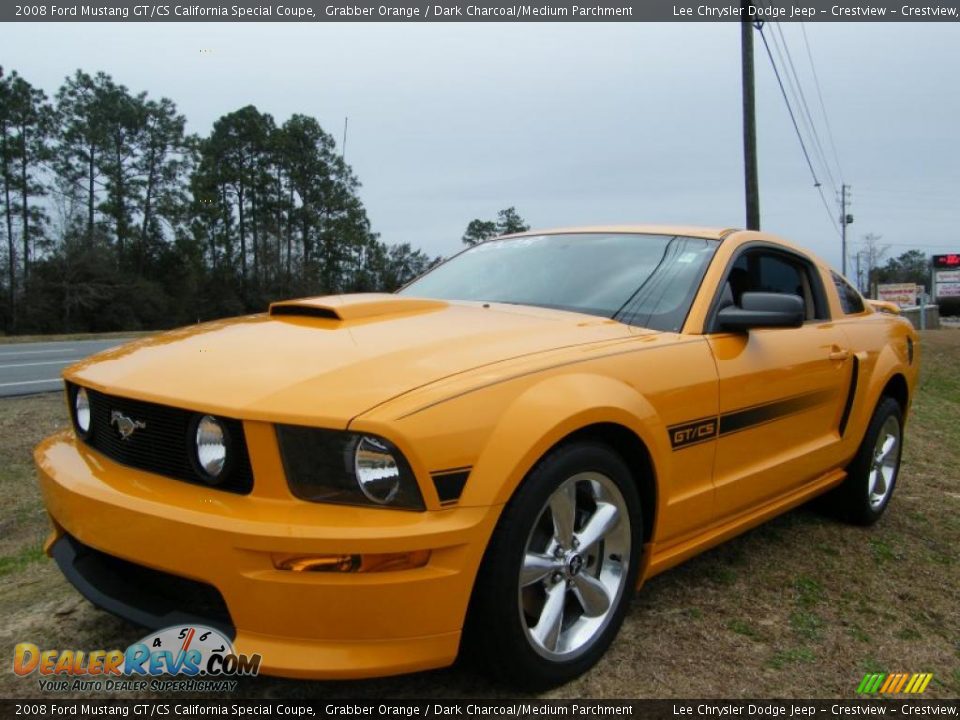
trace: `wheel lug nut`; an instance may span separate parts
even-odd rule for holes
[[[580,546],[580,542],[575,536],[572,540],[572,547],[575,549],[579,547]]]
[[[559,572],[555,572],[552,577],[552,582],[555,584],[561,582],[562,578],[562,574]]]

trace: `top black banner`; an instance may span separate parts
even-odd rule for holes
[[[286,0],[279,2],[268,0],[188,0],[188,4],[146,2],[138,3],[126,0],[79,2],[72,0],[0,3],[0,21],[11,22],[276,22],[656,22],[674,21],[717,22],[765,21],[870,22],[958,22],[960,11],[952,0],[765,0],[744,7],[741,3],[713,0],[581,0],[576,3],[563,1],[523,3],[519,0],[514,4],[484,0],[391,1],[380,3],[369,0]]]

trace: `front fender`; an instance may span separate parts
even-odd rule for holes
[[[655,335],[593,357],[581,351],[572,354],[572,360],[544,368],[515,368],[509,374],[499,367],[471,374],[468,378],[456,377],[442,386],[430,386],[378,406],[351,421],[349,430],[379,434],[399,445],[419,477],[428,509],[438,509],[452,501],[440,502],[435,488],[446,475],[470,473],[458,503],[462,506],[487,506],[505,503],[539,459],[569,434],[595,424],[614,424],[632,434],[646,447],[657,489],[669,488],[670,492],[656,492],[655,512],[657,528],[666,527],[664,538],[680,535],[709,520],[712,504],[713,443],[699,443],[679,454],[672,447],[668,427],[717,415],[716,369],[708,344],[699,338],[685,339]],[[661,527],[661,519],[672,518],[672,524]]]
[[[389,438],[403,450],[411,464],[424,478],[447,468],[470,468],[469,480],[458,502],[459,506],[486,506],[504,504],[512,495],[524,477],[547,451],[571,433],[596,423],[616,423],[634,433],[646,446],[657,474],[669,473],[670,454],[668,432],[651,403],[630,384],[588,370],[548,375],[535,374],[453,396],[398,417],[386,408],[358,418],[350,426],[352,430],[373,432]],[[428,481],[424,490],[430,504],[429,499],[432,489]]]
[[[471,479],[461,499],[461,505],[485,505],[506,503],[527,474],[548,451],[573,432],[594,424],[609,423],[621,425],[636,434],[648,449],[656,474],[658,459],[669,457],[668,435],[651,404],[633,388],[612,378],[590,373],[572,373],[545,378],[523,391],[504,411],[478,456]]]

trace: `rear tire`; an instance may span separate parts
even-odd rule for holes
[[[845,520],[854,524],[865,526],[874,524],[886,510],[895,488],[900,466],[903,440],[902,411],[897,401],[889,397],[883,397],[875,410],[857,454],[847,468],[848,477],[837,490],[833,506]]]
[[[621,626],[635,589],[642,543],[640,500],[632,475],[622,459],[606,446],[595,442],[577,442],[552,451],[530,473],[505,508],[488,547],[475,584],[465,636],[465,645],[477,655],[485,671],[510,684],[528,690],[549,688],[571,680],[591,668],[606,651]]]

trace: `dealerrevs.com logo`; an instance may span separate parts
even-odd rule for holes
[[[40,690],[51,692],[104,691],[232,691],[236,685],[235,677],[255,677],[259,672],[261,656],[236,653],[230,640],[218,630],[199,625],[169,627],[148,635],[125,650],[42,650],[34,643],[20,643],[15,646],[13,668],[18,676],[38,675]]]

